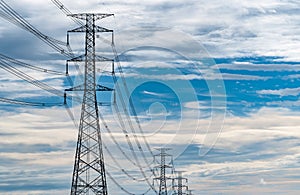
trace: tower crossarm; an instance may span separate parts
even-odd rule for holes
[[[99,85],[95,85],[95,91],[113,91],[114,89],[101,85],[97,84]],[[67,89],[64,90],[66,91],[83,91],[85,90],[84,85],[80,85]]]
[[[99,20],[107,17],[114,16],[114,14],[98,13],[82,13],[78,14],[68,14],[68,16],[76,18],[82,20],[87,20],[88,17],[93,17],[94,20]]]
[[[85,61],[86,55],[82,55],[78,56],[69,60],[66,61],[68,62],[80,62]],[[114,60],[109,58],[97,55],[95,55],[95,61],[99,62],[104,61],[102,62],[106,61],[110,61],[113,62]]]
[[[68,33],[74,32],[73,33],[85,32],[87,29],[86,30],[86,25],[85,25],[78,27],[72,30],[69,30]],[[112,32],[114,31],[103,27],[101,27],[96,25],[92,26],[94,27],[95,32]]]

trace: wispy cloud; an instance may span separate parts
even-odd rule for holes
[[[281,97],[288,96],[298,96],[300,92],[300,88],[283,88],[285,89],[272,90],[274,89],[262,90],[257,91],[258,94],[265,95],[276,95]]]
[[[233,70],[239,70],[258,71],[266,72],[268,71],[287,72],[299,72],[300,70],[300,65],[295,65],[280,63],[282,64],[253,64],[250,62],[234,62],[231,64],[220,64],[216,65],[216,68],[220,69]]]
[[[166,94],[162,94],[149,91],[145,91],[147,90],[143,91],[144,94],[155,96],[162,97],[167,97],[167,95]]]

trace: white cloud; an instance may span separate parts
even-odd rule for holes
[[[223,79],[226,80],[267,80],[271,77],[266,77],[253,75],[237,74],[223,73],[221,74]]]
[[[284,101],[275,101],[267,102],[266,105],[269,106],[276,106],[280,107],[291,108],[300,106],[300,100],[294,101],[284,100],[286,101],[282,100]]]
[[[144,94],[153,95],[153,96],[166,97],[166,95],[164,94],[158,93],[147,91],[143,91]]]
[[[257,91],[257,94],[266,95],[277,95],[281,97],[288,96],[295,96],[299,95],[300,91],[300,88],[283,88],[285,89],[271,90],[273,89],[265,90],[261,90]]]
[[[213,66],[218,69],[237,70],[259,71],[267,72],[268,71],[276,71],[281,72],[279,71],[292,72],[296,72],[300,71],[300,65],[281,64],[253,64],[250,62],[234,62],[231,64],[220,64]]]

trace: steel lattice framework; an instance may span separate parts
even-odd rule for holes
[[[188,191],[188,186],[182,182],[188,183],[188,179],[183,177],[182,174],[184,172],[180,171],[176,171],[177,175],[177,177],[173,178],[173,185],[172,187],[175,192],[174,191],[174,195],[186,195],[191,194],[191,191]],[[176,181],[178,182],[175,182]]]
[[[168,194],[167,187],[167,180],[171,178],[166,177],[166,168],[172,168],[172,166],[166,164],[166,156],[172,156],[168,154],[165,152],[171,149],[169,148],[159,148],[161,149],[157,149],[161,152],[158,154],[154,156],[160,156],[160,165],[156,166],[156,168],[159,168],[160,173],[159,177],[154,178],[154,179],[159,180],[159,195],[166,195]]]
[[[85,33],[85,54],[81,56],[74,58],[68,61],[81,61],[85,62],[84,79],[84,83],[67,90],[68,91],[73,91],[84,90],[79,128],[78,138],[75,157],[71,191],[71,195],[89,194],[108,195],[107,187],[101,137],[98,113],[97,95],[96,95],[97,91],[111,91],[112,89],[99,85],[97,85],[95,69],[96,61],[108,61],[109,59],[102,57],[96,56],[95,49],[95,37],[97,32],[111,32],[113,31],[95,25],[95,21],[114,15],[112,14],[89,14],[86,13],[82,14],[73,14],[69,16],[85,21],[86,24],[68,32],[81,32]]]

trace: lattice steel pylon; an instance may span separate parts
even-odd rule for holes
[[[187,195],[191,193],[191,192],[188,191],[188,186],[182,182],[184,182],[187,183],[188,179],[183,177],[182,174],[184,172],[180,171],[176,171],[175,173],[177,173],[177,177],[173,178],[173,182],[172,187],[174,191],[173,195]],[[175,182],[176,181],[178,182]]]
[[[109,59],[104,57],[96,56],[95,47],[95,43],[96,33],[101,32],[112,32],[112,30],[97,26],[95,21],[114,15],[112,14],[91,14],[86,13],[82,14],[71,14],[70,16],[85,21],[86,24],[68,32],[85,32],[85,54],[74,58],[68,61],[82,61],[85,63],[84,74],[84,83],[67,90],[65,91],[83,91],[83,97],[79,127],[78,138],[75,157],[71,191],[71,195],[88,194],[106,195],[108,194],[105,170],[101,136],[99,120],[98,116],[97,91],[111,91],[112,89],[96,84],[96,61],[112,61]]]
[[[167,185],[167,180],[169,179],[171,179],[166,176],[166,168],[172,168],[172,166],[166,164],[166,158],[167,156],[171,157],[171,155],[167,154],[166,151],[171,150],[168,148],[159,148],[160,153],[154,156],[159,156],[160,158],[160,165],[156,166],[156,168],[159,168],[160,174],[158,177],[154,178],[155,180],[159,180],[159,190],[158,194],[161,195],[166,195],[168,194]]]

